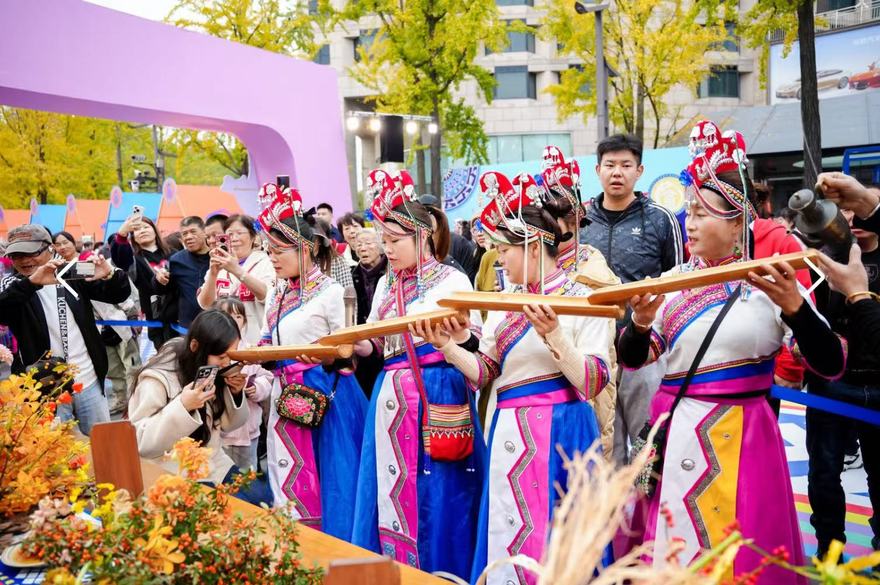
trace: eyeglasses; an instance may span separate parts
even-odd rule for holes
[[[44,246],[39,250],[35,252],[29,253],[17,252],[8,254],[9,258],[14,260],[19,259],[31,258],[36,257],[44,253],[50,246]]]
[[[282,254],[288,252],[292,252],[297,250],[296,246],[285,247],[276,245],[269,242],[267,250],[270,254]]]

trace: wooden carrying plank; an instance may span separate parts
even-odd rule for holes
[[[529,304],[542,304],[550,306],[556,314],[561,315],[592,316],[618,319],[623,317],[624,311],[616,305],[597,305],[590,303],[590,299],[586,297],[570,297],[554,295],[483,292],[455,292],[445,298],[439,300],[438,304],[442,306],[462,310],[512,311],[517,312],[522,312],[523,306]]]
[[[331,562],[329,569],[323,581],[323,585],[400,585],[401,581],[400,570],[391,558],[381,558],[351,559],[336,560]]]
[[[132,497],[137,497],[143,492],[144,484],[135,429],[127,419],[113,422],[99,423],[92,428],[90,439],[94,475],[96,483],[108,483],[113,485],[118,489],[126,489]]]
[[[763,276],[766,272],[761,267],[768,264],[775,265],[786,261],[796,270],[808,267],[805,258],[815,263],[818,259],[818,253],[815,249],[804,251],[704,269],[686,273],[642,280],[620,285],[611,286],[594,291],[588,298],[592,304],[621,304],[627,302],[632,296],[648,294],[659,294],[743,279],[751,271]],[[576,280],[581,281],[579,275]]]
[[[353,348],[351,344],[333,345],[312,344],[309,345],[273,346],[255,347],[227,352],[230,359],[248,362],[263,362],[286,359],[292,359],[303,355],[320,359],[327,358],[347,358],[352,356]]]
[[[428,318],[432,324],[440,323],[446,318],[461,318],[459,311],[451,309],[443,309],[418,314],[392,318],[379,321],[342,329],[335,332],[318,340],[318,343],[325,345],[346,344],[352,344],[357,341],[407,332],[410,325]]]

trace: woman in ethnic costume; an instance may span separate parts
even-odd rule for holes
[[[304,524],[345,540],[350,540],[355,506],[356,480],[367,400],[350,369],[328,369],[311,359],[276,361],[275,378],[271,394],[267,451],[270,484],[276,506],[286,506]],[[303,217],[300,195],[294,190],[269,184],[263,187],[260,200],[268,205],[259,218],[268,239],[268,252],[279,282],[267,294],[266,322],[259,345],[307,345],[345,326],[342,287],[318,269],[313,257],[327,248],[319,243],[313,231],[311,213]],[[290,392],[303,385],[307,392],[325,394],[329,399],[329,405],[319,426],[311,426],[302,422],[309,416],[309,401]]]
[[[609,347],[614,333],[605,319],[557,315],[546,305],[526,305],[523,312],[489,311],[477,353],[471,353],[452,342],[445,331],[432,332],[431,343],[440,347],[448,362],[458,367],[475,387],[488,388],[497,398],[496,408],[489,416],[489,474],[484,486],[478,531],[477,550],[471,578],[474,582],[490,562],[520,554],[541,561],[547,539],[553,510],[559,496],[557,488],[566,489],[567,477],[559,447],[570,457],[576,452],[585,452],[600,436],[590,400],[603,390],[609,379]],[[499,250],[499,259],[512,286],[506,291],[585,297],[590,289],[569,279],[556,263],[557,247],[572,234],[563,234],[552,215],[535,205],[540,189],[529,174],[521,174],[512,183],[501,173],[489,172],[481,176],[481,188],[491,193],[493,200],[482,213],[481,222]],[[489,573],[488,584],[535,583],[535,575],[511,565],[505,565]],[[455,335],[456,327],[446,330]]]
[[[443,355],[416,334],[393,335],[357,344],[355,351],[362,356],[377,351],[383,354],[386,362],[373,391],[366,421],[358,485],[354,543],[428,572],[447,572],[465,579],[470,575],[485,457],[485,451],[473,401],[462,374],[445,362]],[[436,260],[431,235],[431,211],[417,202],[411,177],[405,170],[394,176],[383,170],[375,170],[368,176],[368,188],[374,198],[371,211],[380,228],[390,271],[378,281],[368,322],[438,310],[437,301],[456,291],[472,291],[467,275]],[[471,331],[463,330],[458,340],[475,350],[479,340]],[[439,434],[424,432],[425,425],[446,425],[453,431]],[[471,321],[479,326],[479,312],[471,312]]]
[[[546,193],[544,208],[555,218],[563,234],[572,233],[572,238],[560,244],[556,263],[569,277],[582,276],[586,278],[591,289],[620,284],[620,280],[609,267],[603,254],[591,245],[580,243],[579,229],[586,226],[586,214],[580,195],[580,170],[576,160],[566,161],[563,152],[555,146],[548,146],[544,148],[542,178]],[[617,400],[617,386],[618,372],[615,345],[615,322],[608,319],[607,324],[612,333],[609,347],[610,369],[609,383],[601,393],[590,401],[595,411],[602,438],[603,453],[608,461],[612,461]]]
[[[669,424],[662,476],[649,504],[645,541],[654,541],[653,564],[663,565],[673,538],[686,543],[679,559],[685,565],[726,538],[725,528],[738,521],[745,536],[767,551],[785,546],[794,565],[804,565],[804,551],[794,503],[785,452],[778,425],[766,398],[773,381],[774,359],[783,344],[788,342],[811,370],[831,380],[843,373],[846,348],[812,306],[809,296],[798,286],[792,266],[767,267],[769,279],[750,273],[746,281],[714,285],[657,296],[646,295],[632,298],[633,314],[620,339],[619,356],[626,367],[638,367],[666,352],[668,359],[667,372],[651,405],[652,420],[669,409],[712,323],[732,295],[739,294],[713,338]],[[753,187],[745,172],[745,146],[740,133],[728,132],[701,146],[701,150],[683,175],[688,191],[687,230],[692,259],[672,272],[684,272],[736,262],[749,256],[749,224],[755,216]],[[761,558],[749,550],[741,549],[726,578],[757,568]],[[761,583],[783,584],[805,582],[793,573],[771,566],[762,574]],[[662,506],[671,511],[671,521],[666,522],[659,513]]]

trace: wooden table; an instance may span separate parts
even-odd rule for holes
[[[297,540],[299,544],[299,552],[305,565],[315,564],[327,569],[332,561],[355,559],[380,559],[380,555],[300,524],[297,529]],[[396,563],[400,571],[400,584],[405,585],[449,585],[450,582],[405,565]],[[158,477],[168,472],[155,463],[141,459],[141,464],[143,475],[143,483],[146,488],[154,484]],[[265,513],[265,511],[244,501],[232,498],[231,505],[233,511],[247,517]]]

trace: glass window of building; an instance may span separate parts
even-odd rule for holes
[[[535,35],[531,33],[515,31],[508,31],[507,35],[508,39],[508,44],[499,51],[505,53],[518,52],[526,52],[535,53]],[[522,19],[507,22],[515,22],[526,23]],[[486,54],[490,54],[493,52],[486,47]]]
[[[495,164],[527,161],[541,159],[544,147],[550,145],[556,146],[568,155],[571,151],[571,135],[567,133],[550,133],[548,134],[527,134],[493,135],[489,137],[487,152],[490,164]]]
[[[529,73],[527,66],[512,66],[510,67],[495,67],[494,76],[496,80],[496,86],[494,90],[494,99],[536,99],[536,73]]]
[[[360,61],[360,51],[361,47],[364,51],[368,51],[375,39],[377,32],[374,28],[374,30],[362,31],[359,36],[353,39],[354,57],[356,61]]]
[[[730,98],[739,98],[739,73],[736,66],[716,66],[711,68],[711,73],[700,83],[697,89],[697,94],[698,98],[723,97]]]
[[[323,44],[319,50],[314,59],[315,63],[323,65],[330,65],[330,48],[329,44]]]

